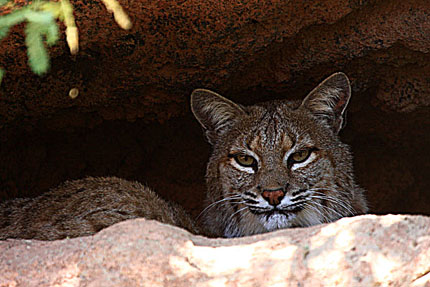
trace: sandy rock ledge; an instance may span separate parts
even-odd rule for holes
[[[430,286],[430,217],[395,215],[378,216],[367,215],[351,218],[345,218],[334,223],[308,228],[284,230],[267,234],[237,239],[209,239],[191,234],[178,228],[142,219],[119,223],[93,236],[49,242],[26,240],[11,240],[0,242],[0,286],[202,286]]]

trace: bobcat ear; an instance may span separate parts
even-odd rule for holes
[[[209,143],[214,144],[217,138],[232,126],[237,121],[239,116],[245,112],[240,106],[214,92],[203,89],[195,89],[191,95],[191,110],[196,118],[205,130]]]
[[[330,76],[321,83],[313,90],[309,94],[302,102],[301,106],[309,110],[316,116],[326,122],[333,130],[337,134],[344,125],[345,117],[345,111],[351,96],[351,86],[348,77],[341,71]]]

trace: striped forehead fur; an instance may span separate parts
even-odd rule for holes
[[[275,147],[279,147],[287,145],[291,146],[292,141],[289,136],[286,130],[286,126],[285,119],[276,108],[269,108],[263,115],[258,122],[258,126],[259,128],[255,130],[255,132],[251,133],[251,138],[249,142],[249,147],[253,150],[264,148],[267,149],[271,149]]]

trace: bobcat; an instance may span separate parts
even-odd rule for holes
[[[354,181],[351,154],[347,145],[339,141],[338,134],[344,123],[345,110],[351,95],[350,82],[344,73],[335,73],[324,81],[306,96],[303,101],[272,101],[246,107],[232,102],[213,92],[202,89],[195,90],[191,97],[191,105],[193,113],[202,126],[213,149],[206,171],[207,193],[206,198],[207,206],[203,213],[202,222],[208,236],[238,237],[261,233],[283,228],[309,226],[333,221],[345,216],[367,213],[367,205],[362,190]]]
[[[12,238],[50,240],[91,235],[104,228],[124,220],[142,217],[159,221],[184,228],[196,235],[199,231],[193,221],[180,206],[165,201],[158,197],[153,191],[137,182],[133,182],[113,177],[88,177],[80,180],[68,181],[56,188],[36,198],[20,199],[11,200],[0,204],[0,239]]]
[[[212,236],[237,237],[261,233],[283,228],[306,226],[333,221],[341,217],[365,213],[367,208],[362,189],[355,184],[352,169],[352,158],[347,146],[339,141],[337,134],[343,125],[345,109],[350,99],[350,86],[348,78],[342,73],[336,73],[315,88],[302,102],[288,101],[273,101],[246,107],[234,103],[211,91],[200,89],[194,91],[191,96],[191,106],[193,113],[204,129],[208,140],[214,148],[207,167],[207,206],[203,213],[204,234]],[[0,204],[0,239],[19,238],[50,240],[89,235],[115,223],[128,219],[142,217],[178,226],[197,234],[202,232],[184,210],[175,204],[164,201],[148,188],[140,184],[113,177],[97,178],[89,177],[81,180],[69,181],[38,197],[31,199],[14,199]]]

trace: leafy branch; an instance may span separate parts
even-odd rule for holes
[[[79,50],[79,42],[78,31],[73,14],[73,7],[69,0],[62,0],[55,2],[44,0],[36,0],[32,3],[24,7],[18,8],[13,6],[12,0],[0,0],[0,7],[9,5],[12,9],[12,12],[6,15],[0,17],[0,40],[7,36],[12,27],[23,22],[27,22],[25,29],[25,43],[27,47],[28,63],[33,72],[39,75],[46,73],[49,69],[50,65],[50,60],[48,52],[45,45],[50,46],[54,45],[59,40],[59,29],[56,20],[63,21],[66,27],[66,38],[71,54],[76,54]],[[105,5],[109,11],[113,13],[116,21],[121,28],[128,29],[132,26],[130,19],[116,0],[101,0]],[[0,84],[5,72],[1,67],[0,69]]]

